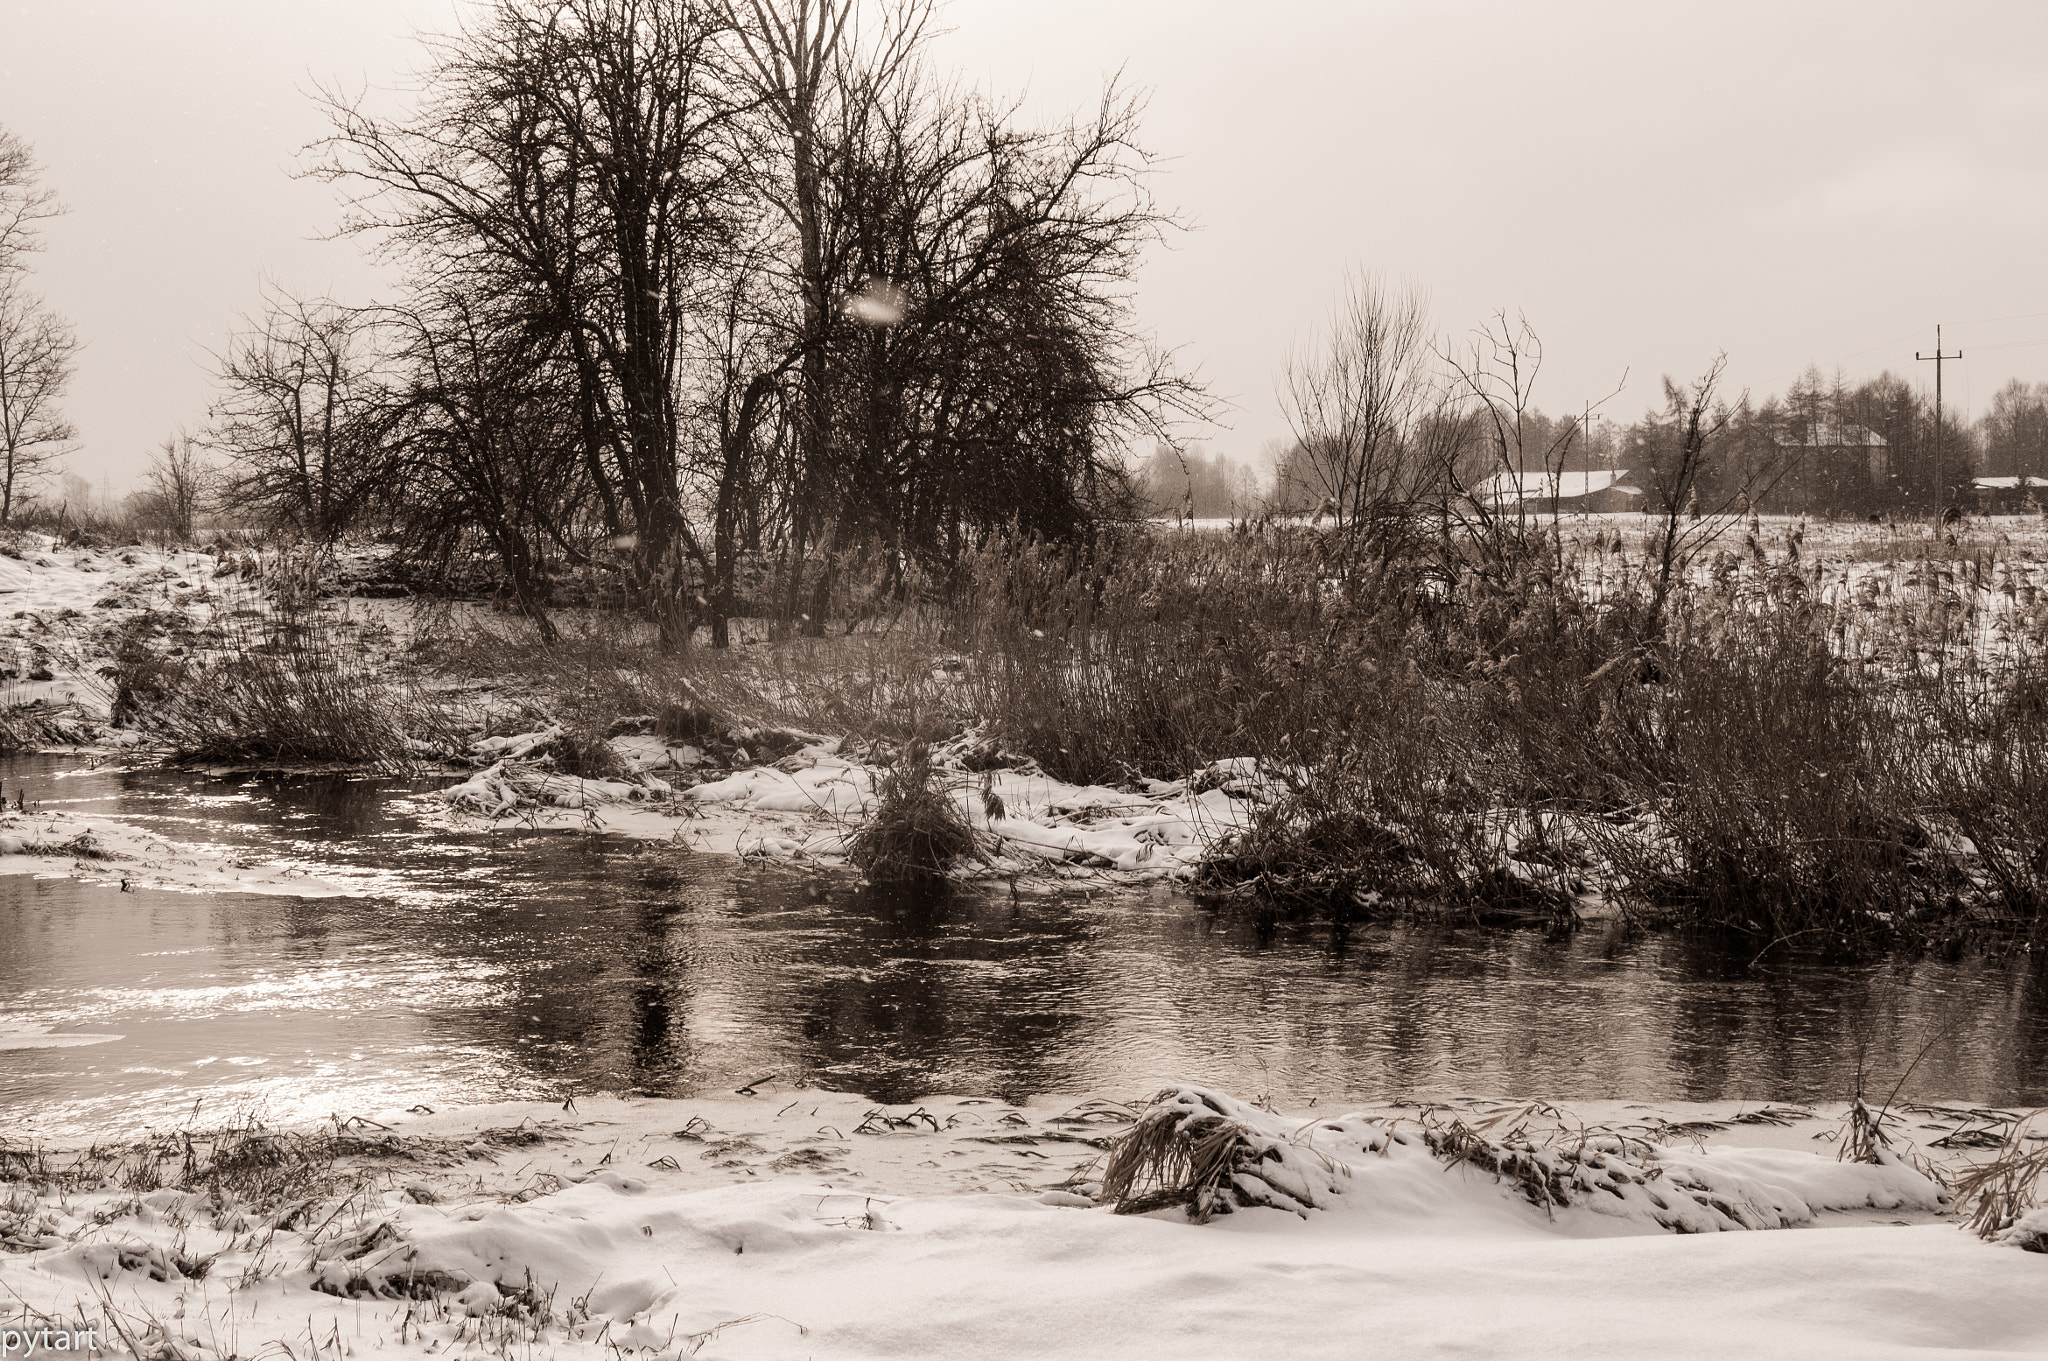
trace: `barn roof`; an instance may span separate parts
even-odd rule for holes
[[[1641,489],[1623,482],[1628,470],[1605,469],[1557,473],[1547,472],[1500,473],[1489,479],[1477,489],[1478,498],[1494,504],[1533,500],[1575,500],[1610,490],[1625,495],[1641,495]]]
[[[1820,422],[1809,426],[1799,435],[1778,435],[1775,442],[1781,446],[1811,448],[1883,447],[1888,445],[1888,440],[1861,424]]]

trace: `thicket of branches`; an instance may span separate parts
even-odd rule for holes
[[[323,96],[332,126],[310,169],[349,193],[347,225],[403,274],[401,295],[374,309],[278,298],[220,360],[223,389],[209,441],[231,457],[227,502],[326,538],[366,519],[389,526],[419,562],[486,551],[545,633],[551,584],[565,566],[600,573],[674,639],[703,622],[723,644],[741,562],[771,563],[788,617],[819,627],[841,561],[853,553],[902,568],[947,563],[998,531],[1072,541],[1128,500],[1119,449],[1202,399],[1133,326],[1129,289],[1142,249],[1172,223],[1147,193],[1139,99],[1112,85],[1088,115],[1046,127],[1027,123],[1017,107],[944,82],[922,61],[928,7],[916,0],[869,12],[846,0],[737,5],[686,0],[499,0],[464,30],[434,41],[419,97],[395,118],[334,90]]]

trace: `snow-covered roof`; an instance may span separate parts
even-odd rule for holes
[[[1501,473],[1483,483],[1477,491],[1481,499],[1495,504],[1519,500],[1572,500],[1611,490],[1626,495],[1641,495],[1640,488],[1621,482],[1628,472],[1619,468],[1588,471]]]
[[[2048,479],[2030,476],[2009,476],[1982,476],[1974,479],[1973,484],[1978,490],[1995,491],[2007,491],[2025,488],[2041,488],[2048,489]]]
[[[1812,448],[1864,447],[1882,447],[1888,444],[1887,440],[1868,428],[1858,424],[1821,422],[1808,427],[1799,435],[1778,435],[1775,440],[1779,445]]]

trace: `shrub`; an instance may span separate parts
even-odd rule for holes
[[[975,833],[946,787],[943,772],[932,764],[928,747],[921,741],[908,743],[878,787],[879,796],[868,817],[847,844],[848,859],[876,882],[918,885],[944,879],[959,861],[978,855]]]
[[[337,762],[404,768],[431,752],[452,753],[455,736],[451,714],[405,674],[396,675],[338,632],[335,622],[318,612],[284,610],[249,622],[209,655],[190,663],[158,702],[137,712],[136,720],[185,759],[303,763]]]

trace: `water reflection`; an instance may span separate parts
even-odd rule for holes
[[[612,1089],[675,1095],[777,1075],[897,1101],[945,1090],[1019,1099],[1038,1092],[1131,1092],[1179,1078],[1292,1100],[1479,1092],[1509,1096],[1808,1100],[1904,1081],[1908,1095],[2048,1103],[2048,982],[2031,958],[1895,961],[1849,969],[1783,959],[1755,968],[1690,941],[1589,930],[1567,938],[1457,930],[1262,928],[1218,916],[1172,893],[977,893],[914,901],[850,889],[843,881],[565,835],[443,833],[420,826],[392,786],[358,779],[219,780],[150,771],[68,777],[18,761],[0,777],[58,788],[82,810],[202,830],[207,840],[386,872],[393,891],[361,900],[128,892],[58,880],[0,879],[0,1029],[114,1033],[122,1039],[78,1048],[0,1049],[0,1122],[54,1132],[258,1106],[278,1117]]]

